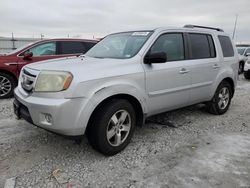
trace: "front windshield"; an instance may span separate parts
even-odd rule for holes
[[[130,58],[136,55],[150,36],[151,36],[152,32],[153,31],[138,31],[136,32],[129,32],[113,34],[106,37],[101,41],[98,43],[85,54],[87,56],[97,58],[108,58],[125,59]]]
[[[245,50],[245,48],[237,48],[238,54],[243,55]]]
[[[25,48],[35,43],[33,41],[32,43],[26,44],[8,53],[9,54],[15,54],[15,53],[20,51]]]

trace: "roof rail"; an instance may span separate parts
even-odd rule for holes
[[[197,28],[210,29],[222,32],[223,32],[225,31],[219,28],[208,27],[204,26],[192,25],[185,25],[184,28]]]

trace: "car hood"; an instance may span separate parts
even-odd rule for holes
[[[104,58],[106,59],[87,57],[80,56],[78,57],[70,57],[50,60],[38,62],[39,63],[34,63],[24,66],[26,67],[37,70],[41,71],[43,70],[60,71],[67,71],[72,73],[74,77],[76,77],[80,79],[80,81],[101,78],[109,76],[117,76],[122,74],[126,74],[135,72],[131,66],[132,59],[116,59]]]

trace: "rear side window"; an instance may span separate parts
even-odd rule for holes
[[[63,42],[59,42],[59,54],[73,54],[86,53],[87,50],[86,49],[84,43],[80,42],[68,41],[61,41]]]
[[[192,56],[190,57],[193,59],[212,58],[216,56],[214,44],[213,40],[211,35],[203,34],[201,34],[189,33],[190,44],[191,52]]]
[[[230,38],[227,36],[218,36],[221,46],[223,52],[223,56],[226,57],[232,57],[234,56],[234,52],[232,44]]]
[[[150,53],[165,52],[167,55],[167,61],[172,61],[183,60],[185,59],[184,46],[184,42],[182,33],[168,33],[160,36],[153,45],[150,50]]]

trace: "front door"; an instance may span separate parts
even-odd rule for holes
[[[167,62],[158,64],[154,63],[150,64],[144,64],[146,76],[146,88],[149,98],[149,115],[151,115],[165,111],[181,107],[186,106],[189,100],[190,95],[191,79],[189,68],[189,63],[186,59],[185,45],[184,41],[184,37],[183,33],[164,33],[158,37],[150,49],[148,53],[165,52],[167,55]]]
[[[22,67],[28,64],[33,63],[39,61],[51,59],[60,57],[57,54],[57,49],[56,42],[44,42],[46,43],[39,44],[35,46],[32,47],[24,52],[20,53],[18,57],[18,70],[20,71]],[[33,56],[28,59],[25,59],[24,56],[27,52],[28,53],[31,52],[33,53]]]

